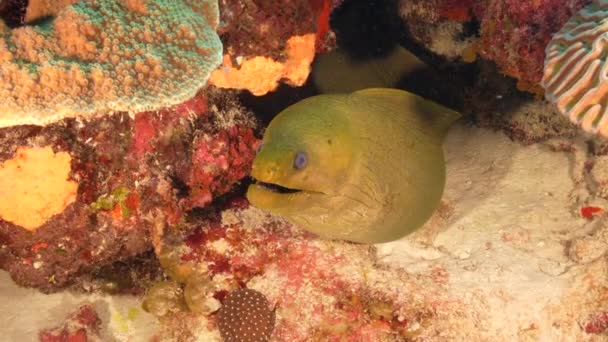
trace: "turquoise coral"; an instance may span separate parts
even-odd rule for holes
[[[193,97],[200,88],[206,84],[210,73],[220,64],[222,56],[222,44],[216,32],[219,14],[217,0],[105,0],[101,1],[81,1],[63,9],[53,18],[34,25],[10,29],[0,20],[0,127],[27,124],[44,125],[67,117],[86,116],[114,111],[138,112],[158,109],[180,103]]]

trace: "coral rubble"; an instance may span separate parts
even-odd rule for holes
[[[219,20],[216,0],[194,1],[169,1],[165,0],[131,1],[104,0],[100,1],[81,1],[62,8],[51,18],[12,30],[0,21],[0,127],[23,124],[47,124],[66,117],[89,116],[110,111],[125,111],[136,112],[159,109],[182,102],[192,97],[206,82],[211,72],[221,61],[222,44],[215,31]]]

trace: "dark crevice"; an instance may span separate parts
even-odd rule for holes
[[[266,189],[273,192],[284,194],[297,193],[302,191],[303,190],[294,189],[281,186],[277,184],[258,181],[257,180],[256,184],[261,186]]]
[[[26,11],[28,4],[28,0],[5,0],[0,2],[0,17],[6,24],[10,28],[14,28],[26,25],[25,24],[25,19]]]

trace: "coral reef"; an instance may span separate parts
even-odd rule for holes
[[[26,23],[30,23],[46,18],[56,16],[59,12],[65,8],[78,2],[80,0],[27,0],[27,6],[24,20]]]
[[[332,39],[355,51],[352,56],[376,58],[395,42],[407,46],[395,8],[397,0],[349,1],[334,11],[330,29],[329,16],[340,0],[218,0],[222,17],[218,30],[225,48],[220,69],[207,68],[210,82],[233,90],[188,85],[183,90],[197,93],[185,101],[165,109],[160,95],[155,97],[157,111],[106,113],[109,109],[86,111],[44,126],[23,125],[0,128],[0,266],[19,284],[50,292],[67,288],[94,293],[59,293],[47,295],[14,286],[6,274],[0,274],[0,311],[10,327],[0,332],[9,340],[80,341],[123,339],[162,341],[197,341],[248,340],[238,334],[259,329],[262,341],[471,341],[606,340],[608,330],[608,142],[583,135],[553,104],[540,100],[538,84],[546,42],[587,0],[402,0],[401,11],[411,38],[424,45],[420,59],[439,72],[441,83],[452,83],[456,90],[436,97],[464,99],[465,122],[451,128],[444,146],[448,176],[445,191],[437,212],[424,226],[406,238],[386,244],[366,245],[321,239],[286,221],[249,205],[242,193],[259,140],[256,120],[266,121],[286,106],[317,90],[311,82],[299,89],[292,88],[305,82],[314,55],[332,48]],[[112,30],[111,36],[133,38],[125,29],[142,29],[135,20],[120,31],[109,23],[78,17],[81,27],[63,25],[82,8],[97,15],[103,10],[132,9],[124,20],[147,4],[186,6],[197,14],[207,2],[186,0],[171,3],[152,0],[108,1],[30,0],[25,13],[20,0],[0,0],[0,42],[33,41],[44,35],[43,44],[57,43],[58,32],[71,39],[84,32],[86,38],[37,57],[14,45],[0,45],[0,58],[21,53],[21,58],[2,63],[2,78],[5,65],[32,66],[29,60],[51,57],[48,67],[64,67],[76,59],[65,58],[83,43],[105,41],[100,32],[86,30],[93,24]],[[553,76],[577,63],[566,54],[547,75]],[[557,34],[549,57],[562,57],[566,39]],[[439,89],[429,77],[415,73],[413,79],[423,89]],[[83,306],[65,320],[61,313],[82,305],[81,296],[96,302]],[[143,82],[183,82],[167,74],[159,80],[142,76]],[[586,84],[562,83],[578,94]],[[208,19],[204,35],[213,35],[214,20]],[[105,101],[85,96],[82,101],[98,106]],[[179,24],[154,20],[152,28]],[[166,43],[175,54],[182,52],[180,44]],[[189,65],[169,65],[176,74]],[[204,55],[186,56],[189,64]],[[282,83],[281,90],[260,98]],[[87,66],[98,63],[81,56]],[[523,93],[517,89],[532,89],[536,94]],[[255,107],[255,115],[240,103]],[[143,313],[138,307],[144,292]],[[144,32],[136,45],[148,39]],[[589,62],[600,67],[603,59]],[[5,102],[0,94],[0,113]]]
[[[457,61],[461,59],[465,59],[465,54],[472,49],[475,41],[474,33],[469,29],[467,31],[465,23],[471,19],[470,14],[469,1],[443,1],[438,0],[420,1],[408,1],[402,0],[399,9],[399,14],[403,19],[409,36],[412,40],[436,54],[445,57],[450,60]],[[470,61],[469,57],[466,61]]]
[[[218,313],[218,327],[225,342],[265,342],[269,341],[273,331],[275,322],[275,314],[270,308],[267,300],[263,294],[257,291],[249,289],[238,289],[227,295],[221,308]]]
[[[248,172],[257,141],[253,136],[254,122],[248,112],[241,108],[230,93],[209,90],[182,104],[157,112],[144,112],[136,114],[133,119],[123,113],[83,122],[71,118],[46,127],[22,126],[0,129],[0,170],[10,177],[2,177],[2,183],[9,189],[18,189],[19,184],[31,184],[37,186],[20,200],[3,198],[0,220],[0,267],[7,270],[19,284],[36,287],[44,291],[54,291],[70,283],[75,276],[89,271],[96,267],[146,251],[153,246],[159,248],[160,238],[166,226],[178,231],[188,226],[183,219],[184,212],[198,206],[204,206],[214,198],[226,192]],[[30,165],[6,173],[22,149],[44,152],[44,166]],[[52,174],[45,170],[58,155],[61,160]],[[57,174],[57,180],[51,182],[53,173]]]
[[[214,0],[202,1],[126,1],[106,0],[102,1],[81,1],[62,8],[50,19],[31,25],[10,29],[0,21],[0,112],[0,127],[23,124],[47,124],[66,117],[89,116],[110,111],[125,111],[136,112],[159,109],[182,102],[192,97],[206,82],[210,73],[221,61],[222,45],[215,31],[218,21],[218,7]]]
[[[246,0],[220,0],[222,24],[218,31],[224,44],[223,67],[213,72],[209,81],[212,85],[223,88],[246,89],[255,95],[260,96],[274,90],[282,79],[291,86],[302,86],[307,79],[315,52],[328,50],[332,47],[331,33],[329,25],[329,15],[332,9],[339,5],[341,1],[320,0],[274,1],[270,2]]]
[[[489,60],[494,61],[505,74],[520,80],[520,89],[538,91],[537,84],[542,79],[546,47],[554,33],[562,27],[570,17],[586,4],[590,0],[543,0],[539,1],[517,0],[492,0],[488,1],[476,0],[448,0],[414,1],[402,0],[400,12],[405,21],[411,36],[421,44],[426,45],[438,44],[436,38],[448,35],[455,37],[452,43],[433,47],[435,52],[453,59],[458,50],[468,61],[472,59],[470,55],[476,53]],[[457,32],[464,32],[462,27],[450,24],[452,28],[446,32],[446,22],[469,24],[472,20],[480,23],[478,35],[473,41],[473,32],[468,31],[468,36]]]
[[[608,9],[608,2],[602,1],[595,1],[569,20],[567,24],[554,36],[547,48],[544,75],[541,83],[545,90],[546,98],[557,106],[561,114],[569,118],[571,122],[581,126],[584,131],[608,137],[608,119],[606,99],[608,92],[608,84],[605,80],[606,61],[605,57],[608,52],[608,47],[603,37],[608,31],[608,17],[605,13]]]
[[[606,239],[606,201],[595,197],[602,192],[598,187],[607,179],[602,160],[593,146],[580,139],[555,138],[542,144],[524,146],[501,133],[459,124],[452,129],[445,146],[449,173],[444,202],[437,216],[426,226],[408,238],[392,243],[373,246],[318,240],[280,219],[266,215],[238,198],[224,197],[198,213],[195,224],[197,229],[186,237],[182,234],[164,236],[159,257],[169,276],[158,291],[150,289],[150,311],[160,316],[155,324],[149,314],[140,313],[144,321],[115,322],[117,301],[125,301],[125,296],[102,297],[95,293],[96,305],[107,305],[111,313],[102,316],[102,330],[143,340],[142,334],[159,332],[152,340],[193,341],[223,341],[218,328],[219,311],[232,290],[245,288],[260,291],[276,311],[276,325],[271,341],[423,341],[446,340],[469,341],[604,341],[607,333],[608,259],[593,241]],[[25,321],[18,318],[34,308],[45,313],[54,312],[62,298],[73,298],[73,294],[39,295],[5,283],[1,293],[8,324]],[[10,340],[23,340],[28,330],[39,331],[39,323],[34,329],[30,324],[7,332]],[[132,297],[125,302],[136,306]]]
[[[101,325],[101,321],[94,307],[90,304],[84,304],[69,316],[63,324],[58,327],[51,329],[45,329],[39,333],[39,338],[40,342],[63,342],[67,341],[72,342],[81,342],[101,340],[100,331]]]
[[[427,328],[433,331],[422,332],[427,321],[438,319],[449,311],[467,315],[455,304],[446,302],[432,309],[425,307],[420,296],[413,298],[411,294],[420,292],[418,286],[426,286],[432,294],[432,301],[442,301],[440,279],[435,275],[418,279],[409,278],[404,272],[374,266],[373,247],[317,239],[279,218],[270,216],[252,207],[244,199],[234,198],[225,205],[220,206],[199,224],[199,228],[182,242],[170,238],[160,255],[161,263],[173,280],[183,284],[186,303],[207,303],[207,310],[199,310],[191,304],[181,312],[177,310],[164,314],[160,321],[163,327],[159,338],[171,338],[187,340],[195,335],[202,334],[210,340],[220,339],[217,328],[222,329],[222,311],[231,306],[230,293],[240,288],[255,290],[267,297],[271,307],[275,308],[276,326],[271,340],[279,341],[341,340],[389,341],[410,338],[419,334],[436,333],[446,327],[434,323]],[[155,307],[174,307],[175,299],[164,305],[166,296],[148,296],[145,301]],[[196,299],[188,298],[188,287],[202,283]]]

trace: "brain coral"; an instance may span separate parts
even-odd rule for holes
[[[555,35],[546,49],[546,56],[542,85],[545,89],[546,98],[557,105],[559,111],[588,132],[608,137],[608,65],[607,61],[608,53],[608,0],[596,0],[569,20],[563,28]]]
[[[182,102],[192,97],[207,82],[210,72],[220,64],[222,56],[222,45],[215,31],[219,16],[216,0],[98,0],[94,1],[80,1],[59,11],[55,17],[40,21],[34,25],[10,29],[0,19],[0,127],[24,124],[43,125],[67,117],[92,115],[96,113],[112,111],[126,111],[137,112],[158,109]]]

